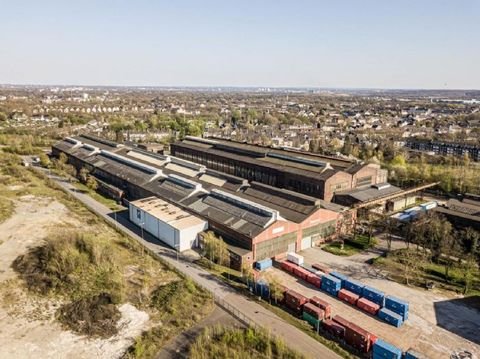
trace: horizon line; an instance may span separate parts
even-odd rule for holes
[[[359,90],[363,91],[367,90],[372,91],[470,91],[480,91],[480,88],[446,88],[410,87],[342,87],[328,86],[324,87],[312,86],[279,86],[257,85],[109,85],[67,84],[56,84],[34,83],[0,83],[0,87],[5,87],[9,86],[16,87],[79,87],[114,88],[131,88],[166,89],[170,88],[177,89],[260,89],[287,90]]]

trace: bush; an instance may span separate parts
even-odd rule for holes
[[[100,238],[81,234],[74,231],[60,230],[53,236],[47,238],[44,245],[32,248],[27,253],[16,258],[12,265],[13,269],[18,272],[30,290],[44,295],[54,293],[66,296],[71,296],[76,299],[105,292],[109,292],[116,304],[122,299],[123,287],[122,276],[116,264],[113,252]]]
[[[68,304],[62,306],[56,313],[58,320],[67,328],[77,333],[92,336],[98,336],[103,338],[107,338],[119,332],[116,325],[121,315],[109,294],[105,293],[101,294],[87,298],[83,298]]]

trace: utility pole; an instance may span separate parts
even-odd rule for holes
[[[142,246],[142,258],[144,255],[144,234],[143,227],[145,223],[143,221],[141,224],[141,230]]]

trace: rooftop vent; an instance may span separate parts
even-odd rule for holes
[[[283,154],[277,153],[268,153],[267,156],[269,157],[276,158],[288,161],[304,164],[325,168],[330,166],[328,162],[319,161],[317,160],[309,159],[302,157]]]
[[[387,183],[380,183],[382,184],[378,184],[372,185],[372,187],[377,189],[378,190],[383,190],[387,188],[391,187],[391,184]]]

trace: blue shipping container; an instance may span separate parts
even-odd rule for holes
[[[264,270],[272,266],[272,259],[268,258],[263,260],[255,262],[255,268],[260,271]]]
[[[333,277],[329,275],[323,275],[322,277],[321,284],[322,282],[322,287],[325,286],[331,287],[337,289],[335,290],[340,290],[341,288],[341,280],[335,277]]]
[[[269,289],[269,285],[266,281],[262,280],[259,280],[259,281],[255,283],[255,293],[263,298],[267,298],[268,299],[270,295]]]
[[[344,283],[348,278],[347,276],[337,272],[329,272],[330,276],[337,278],[341,280],[341,284],[342,288],[344,287]]]
[[[415,350],[410,349],[405,353],[404,358],[407,359],[426,359],[428,358],[424,355],[415,351]]]
[[[376,339],[378,340],[374,343],[372,350],[373,358],[392,359],[401,359],[402,357],[402,350],[380,339]]]
[[[337,297],[340,289],[336,289],[335,287],[328,286],[324,286],[322,281],[322,285],[321,289],[327,293],[333,296]]]
[[[388,323],[396,327],[400,327],[403,323],[403,321],[402,316],[390,310],[385,308],[381,308],[377,314],[379,318]]]
[[[407,318],[408,320],[409,307],[409,303],[398,298],[388,295],[385,298],[385,307],[390,310],[402,316],[404,322]]]
[[[363,292],[363,289],[365,285],[359,282],[350,279],[346,279],[344,283],[344,288],[352,292],[361,296],[362,296]]]
[[[384,306],[385,294],[384,292],[380,291],[368,286],[363,287],[362,295],[363,297],[375,303],[380,305],[382,307]]]

